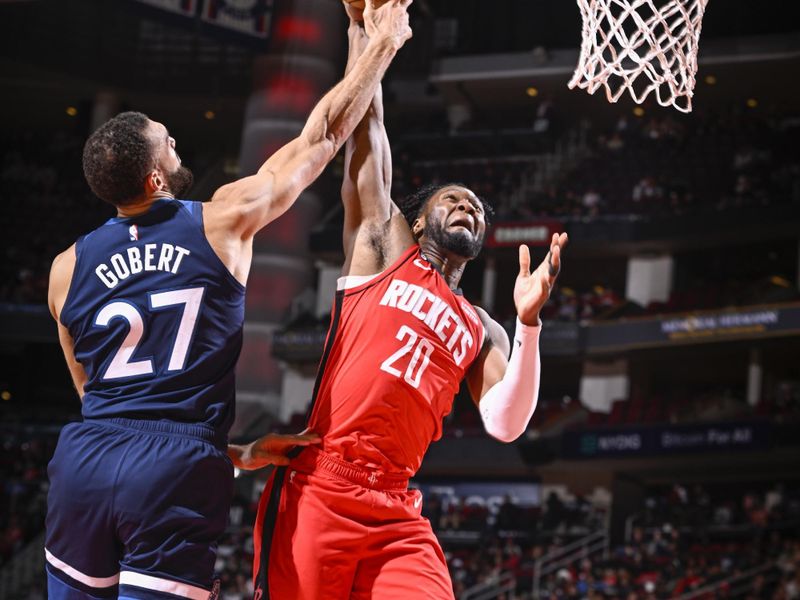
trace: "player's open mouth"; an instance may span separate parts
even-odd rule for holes
[[[471,219],[467,218],[459,218],[452,221],[449,225],[449,227],[461,227],[465,229],[471,233],[473,232],[473,223]]]

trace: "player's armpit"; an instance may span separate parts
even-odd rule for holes
[[[398,211],[385,222],[371,221],[362,222],[358,227],[350,231],[349,238],[345,242],[346,255],[342,271],[343,276],[365,276],[377,274],[396,262],[400,256],[416,243],[403,214]],[[351,251],[346,251],[349,245]]]

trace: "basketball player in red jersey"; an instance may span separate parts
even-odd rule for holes
[[[407,487],[431,441],[440,438],[442,419],[450,410],[461,380],[465,378],[489,434],[508,443],[524,432],[536,406],[539,383],[539,315],[557,276],[566,235],[554,235],[547,259],[531,274],[529,248],[521,246],[514,296],[518,317],[513,351],[509,357],[509,340],[502,327],[461,295],[458,285],[466,264],[479,253],[484,237],[488,206],[460,184],[424,189],[399,208],[391,201],[391,159],[379,89],[368,112],[348,143],[342,194],[345,208],[344,263],[309,420],[309,428],[323,437],[320,446],[302,449],[287,467],[275,471],[263,492],[255,533],[256,555],[254,568],[256,598],[304,600],[454,598],[446,562],[428,521],[421,517],[421,493]],[[349,7],[350,68],[362,50],[371,31],[362,27],[359,13]]]

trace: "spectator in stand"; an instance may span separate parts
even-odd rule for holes
[[[534,121],[533,128],[536,133],[545,133],[549,131],[551,127],[551,123],[553,116],[554,106],[552,100],[546,99],[541,102],[537,108],[536,117]]]
[[[512,530],[520,521],[519,508],[513,502],[510,496],[506,495],[498,510],[496,522],[496,526],[498,530]]]
[[[602,198],[598,192],[593,187],[589,187],[583,195],[582,202],[583,208],[585,209],[584,214],[591,218],[596,217],[599,213],[600,207],[602,202]]]
[[[733,160],[733,168],[737,171],[743,171],[750,168],[756,160],[756,153],[753,147],[747,144],[746,146],[739,148],[735,154]]]
[[[559,304],[558,315],[558,320],[563,321],[576,321],[578,316],[578,300],[573,290],[565,287],[560,289],[560,293],[558,295]]]
[[[655,178],[651,176],[645,176],[633,187],[631,199],[636,203],[646,203],[651,202],[654,200],[660,200],[663,196],[663,191],[661,187],[657,185]]]
[[[623,138],[619,132],[615,132],[607,139],[606,146],[607,149],[612,152],[616,152],[620,151],[625,147],[625,143]]]
[[[778,482],[771,490],[767,492],[764,503],[766,511],[770,513],[774,511],[779,511],[782,507],[784,495],[784,486]]]

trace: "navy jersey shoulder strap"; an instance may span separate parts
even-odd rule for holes
[[[189,214],[192,218],[194,222],[202,228],[203,228],[203,217],[202,204],[201,202],[184,200],[176,200]]]

